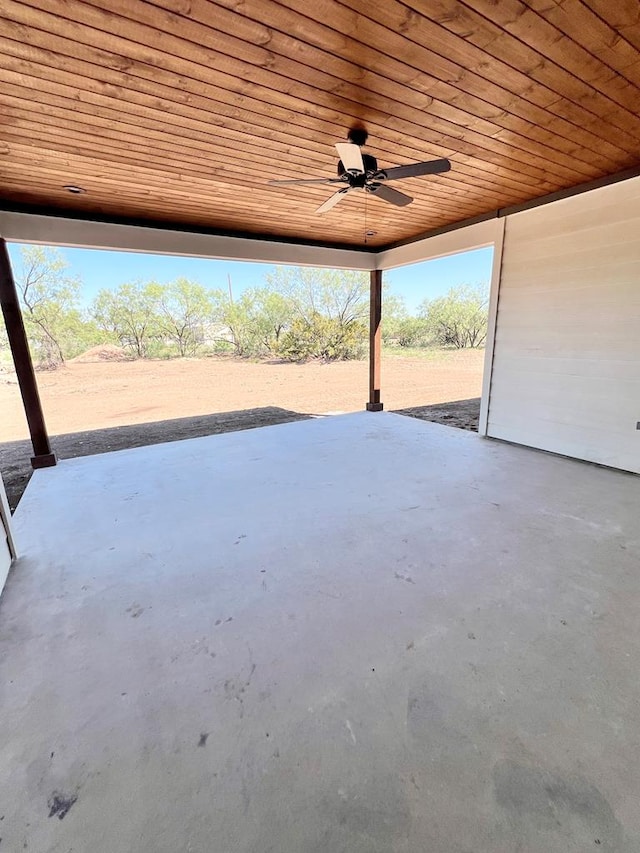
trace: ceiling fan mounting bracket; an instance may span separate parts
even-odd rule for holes
[[[350,142],[361,147],[366,143],[368,137],[368,133],[363,127],[357,126],[351,128],[348,132],[347,138],[349,142]]]

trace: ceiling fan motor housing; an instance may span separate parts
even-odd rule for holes
[[[371,155],[362,153],[362,157],[365,170],[365,173],[360,175],[354,175],[345,170],[342,160],[338,161],[337,173],[340,178],[347,179],[351,186],[364,186],[365,182],[374,175],[378,173],[377,159]]]

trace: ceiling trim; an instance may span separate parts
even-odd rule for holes
[[[495,212],[497,216],[504,217],[568,198],[638,177],[640,176],[640,165],[622,171],[557,191],[526,202],[506,207]]]

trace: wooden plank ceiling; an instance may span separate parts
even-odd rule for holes
[[[635,0],[349,0],[90,0],[1,0],[0,19],[0,202],[149,220],[343,245],[378,247],[487,212],[640,165],[640,4]],[[354,123],[364,125],[370,133],[367,149],[383,167],[442,157],[452,160],[451,172],[392,184],[416,198],[412,206],[396,208],[364,193],[353,193],[325,216],[313,212],[333,190],[328,186],[271,187],[268,179],[334,176],[337,158],[334,146]],[[80,185],[86,192],[73,196],[63,186]]]

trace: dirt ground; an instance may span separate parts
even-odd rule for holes
[[[397,413],[428,421],[435,422],[471,431],[478,431],[478,427],[480,408],[480,397],[464,400],[455,401],[426,406],[412,407],[396,410]]]
[[[154,361],[70,363],[58,371],[38,374],[38,383],[54,451],[63,458],[276,423],[312,416],[362,410],[368,395],[368,362],[362,361],[300,364],[255,362],[226,358]],[[435,352],[419,358],[390,355],[383,357],[382,398],[386,409],[466,428],[477,428],[477,411],[482,379],[483,354],[482,350]],[[15,508],[30,474],[28,432],[14,374],[0,374],[0,465],[11,506]],[[456,406],[441,406],[455,400]]]

